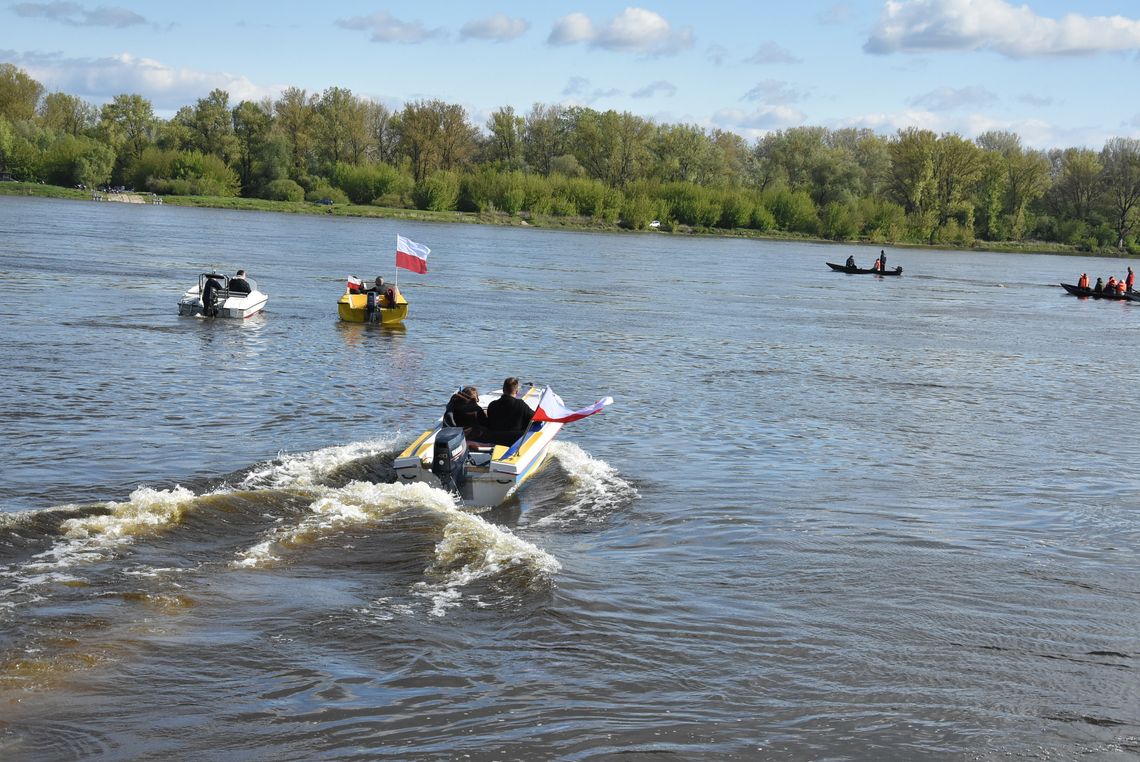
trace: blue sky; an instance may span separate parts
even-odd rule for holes
[[[474,123],[482,125],[493,110],[508,105],[525,114],[533,104],[572,104],[630,112],[662,122],[733,130],[751,139],[771,130],[803,125],[870,127],[886,135],[909,125],[971,137],[990,129],[1013,130],[1031,147],[1102,146],[1109,136],[1140,137],[1140,0],[1027,0],[1020,5],[1006,0],[674,1],[634,4],[603,2],[288,2],[198,0],[191,4],[107,0],[103,3],[53,0],[0,4],[0,61],[18,65],[46,86],[101,104],[120,92],[140,93],[165,117],[218,87],[229,91],[232,102],[275,95],[290,85],[317,92],[334,85],[395,108],[413,99],[436,98],[465,106]]]

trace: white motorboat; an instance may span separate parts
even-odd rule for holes
[[[236,279],[214,272],[201,274],[197,285],[186,291],[178,303],[179,315],[188,316],[245,319],[257,314],[263,310],[269,297],[259,290],[255,281],[251,278]],[[249,287],[248,293],[240,281],[244,281]]]
[[[422,434],[406,448],[393,463],[399,483],[425,482],[454,492],[466,506],[492,507],[502,502],[540,469],[546,460],[549,446],[565,422],[593,414],[613,401],[608,396],[587,410],[570,412],[551,388],[531,385],[520,398],[537,412],[521,437],[509,446],[467,441],[463,428],[446,425],[443,418],[431,429]],[[481,395],[477,403],[484,408],[500,395],[494,393]]]

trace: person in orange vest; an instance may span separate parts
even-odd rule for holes
[[[1127,292],[1132,292],[1135,278],[1135,274],[1130,266],[1127,268],[1126,285]]]
[[[1125,295],[1126,291],[1125,281],[1123,279],[1116,282],[1116,291],[1117,295],[1121,296]]]
[[[1104,286],[1104,292],[1108,294],[1115,294],[1116,281],[1114,277],[1110,275],[1107,281]]]
[[[1078,281],[1078,288],[1086,289],[1089,288],[1089,281],[1087,273],[1082,273]]]

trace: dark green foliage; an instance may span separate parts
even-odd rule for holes
[[[297,202],[303,200],[305,193],[303,188],[293,180],[287,179],[277,179],[269,182],[263,189],[261,198],[278,201],[290,201]]]

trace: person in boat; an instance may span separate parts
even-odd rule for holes
[[[487,410],[487,441],[503,445],[512,445],[526,430],[535,412],[527,404],[517,397],[520,382],[517,377],[509,377],[503,383],[502,396],[489,404]]]
[[[1087,273],[1083,273],[1078,280],[1077,288],[1085,289],[1089,289],[1089,281]]]
[[[880,255],[878,261],[879,266],[878,267],[879,270],[885,272],[886,270],[886,259],[885,250],[881,250]]]
[[[1116,294],[1119,296],[1123,296],[1127,293],[1126,288],[1125,282],[1123,279],[1117,281],[1116,286]]]
[[[1103,292],[1104,288],[1104,283],[1103,278],[1098,277],[1098,278],[1093,288],[1093,293],[1099,293]]]
[[[1107,281],[1104,285],[1104,291],[1111,294],[1116,292],[1116,281],[1115,277],[1110,275]]]
[[[874,259],[871,269],[876,272],[881,272],[882,263],[880,259]]]
[[[350,294],[356,294],[363,293],[365,289],[363,282],[358,276],[350,276],[347,280],[347,289]]]
[[[1135,278],[1135,275],[1130,265],[1127,269],[1127,273],[1125,281],[1126,285],[1126,289],[1129,293],[1133,291],[1133,287]]]
[[[222,289],[222,282],[219,280],[220,276],[212,275],[207,277],[203,289],[201,296],[202,308],[203,314],[208,317],[214,317],[217,313],[217,292]]]
[[[488,420],[487,414],[479,404],[479,392],[475,386],[466,386],[453,394],[447,405],[443,418],[444,424],[448,426],[456,426],[464,428],[465,434],[470,435],[477,428],[481,430],[486,427]]]
[[[246,279],[246,272],[242,269],[238,269],[234,278],[230,279],[229,286],[231,293],[240,294],[249,294],[252,290],[250,283]]]
[[[847,258],[845,265],[848,269],[858,269],[856,264],[855,259],[852,255]]]

